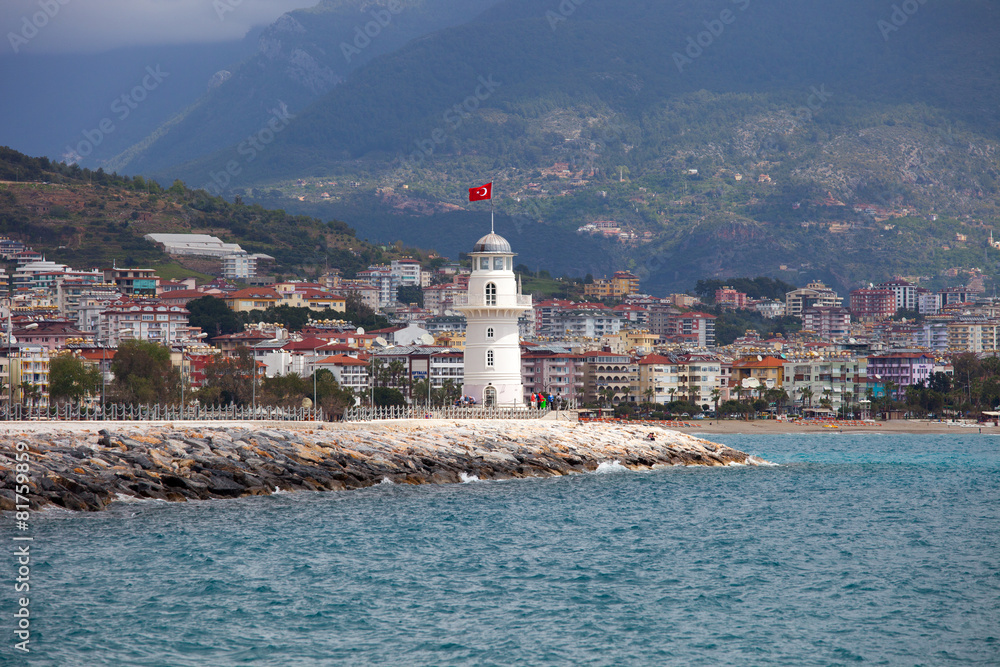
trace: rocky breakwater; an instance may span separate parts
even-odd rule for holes
[[[633,470],[673,465],[719,466],[757,462],[746,454],[696,437],[654,428],[655,441],[647,438],[651,428],[609,424],[586,424],[532,421],[416,421],[282,426],[268,429],[246,424],[114,424],[98,431],[94,424],[13,424],[0,429],[0,510],[14,510],[16,492],[23,493],[23,476],[19,482],[16,454],[27,452],[27,490],[33,508],[50,504],[74,510],[99,510],[123,496],[174,501],[271,494],[277,490],[340,490],[361,488],[385,481],[408,484],[455,483],[475,478],[483,480],[564,475],[594,471],[601,463],[616,462]]]

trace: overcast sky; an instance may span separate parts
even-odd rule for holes
[[[4,54],[79,53],[92,53],[126,46],[228,41],[241,38],[254,26],[270,23],[286,11],[316,5],[318,0],[0,0],[0,33],[4,37],[2,47]],[[47,7],[51,18],[42,11]]]

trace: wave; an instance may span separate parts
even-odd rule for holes
[[[381,485],[394,485],[395,483],[387,477],[383,477],[381,481],[378,483]]]
[[[459,477],[462,484],[476,482],[480,481],[479,477],[475,475],[470,475],[464,472],[460,472]]]
[[[774,463],[763,459],[756,456],[751,455],[745,460],[747,461],[746,465],[760,466],[765,467],[780,467],[780,464]],[[742,465],[734,463],[730,465]]]
[[[615,460],[609,461],[601,462],[595,470],[594,474],[605,474],[621,472],[627,472],[630,470],[621,464],[620,461]]]
[[[120,493],[116,493],[113,502],[117,502],[125,504],[154,503],[166,503],[170,501],[164,499],[152,498],[141,498],[136,496]]]

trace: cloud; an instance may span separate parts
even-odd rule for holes
[[[5,36],[3,50],[7,53],[89,53],[105,51],[125,46],[220,42],[241,39],[252,27],[271,23],[282,14],[295,9],[314,6],[318,0],[1,0],[0,5],[0,33]]]

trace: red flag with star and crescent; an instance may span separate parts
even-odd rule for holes
[[[469,201],[472,202],[491,199],[492,195],[492,181],[482,186],[469,189]]]

